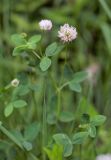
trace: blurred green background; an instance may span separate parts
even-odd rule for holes
[[[12,56],[12,51],[13,47],[10,40],[10,36],[15,33],[20,33],[24,32],[28,34],[28,35],[35,34],[39,33],[40,31],[38,26],[38,22],[42,19],[51,19],[53,23],[54,27],[49,36],[48,34],[46,40],[49,44],[53,39],[57,40],[57,31],[60,25],[67,23],[76,27],[78,32],[78,38],[74,43],[70,45],[70,58],[71,56],[70,62],[72,67],[75,71],[86,68],[92,64],[100,65],[101,73],[99,79],[94,90],[94,94],[93,96],[96,107],[99,108],[100,112],[104,112],[110,116],[111,112],[110,106],[111,82],[111,73],[110,75],[111,67],[111,8],[111,0],[92,0],[94,1],[86,0],[18,0],[0,0],[0,88],[13,78],[16,73],[17,66],[16,61]],[[4,72],[6,73],[4,77]]]
[[[111,0],[0,0],[0,88],[8,84],[11,80],[17,76],[17,73],[24,69],[26,66],[22,61],[18,63],[17,59],[12,57],[13,46],[10,39],[10,36],[15,33],[21,33],[25,32],[29,35],[40,33],[40,30],[38,26],[38,22],[42,19],[51,19],[53,23],[54,27],[50,34],[47,34],[47,36],[44,40],[44,46],[49,43],[55,40],[59,41],[58,40],[57,35],[58,28],[65,23],[69,23],[71,25],[76,27],[78,32],[78,36],[77,40],[69,45],[69,59],[70,65],[73,71],[77,71],[84,70],[88,68],[93,65],[99,68],[99,73],[97,77],[92,77],[97,80],[93,85],[91,96],[91,103],[98,112],[107,116],[108,118],[106,124],[109,132],[108,135],[106,133],[102,133],[108,136],[111,134],[110,130],[111,120]],[[0,106],[1,114],[3,114],[2,105],[5,103],[1,101]],[[106,146],[106,151],[110,151],[109,147],[109,143],[107,141]],[[60,60],[60,66],[64,58],[61,53]],[[8,99],[6,96],[4,100]],[[1,115],[2,120],[3,119]]]

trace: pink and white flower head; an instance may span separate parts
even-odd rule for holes
[[[77,38],[77,33],[76,28],[75,28],[71,26],[68,25],[70,24],[63,24],[65,25],[61,26],[59,31],[58,32],[58,36],[61,40],[62,41],[65,43],[66,42],[70,42]]]
[[[51,30],[52,26],[52,24],[51,20],[42,20],[39,22],[39,26],[41,30],[46,30],[44,31],[48,30]]]
[[[102,155],[98,155],[96,158],[96,160],[111,160],[111,154],[100,154]]]

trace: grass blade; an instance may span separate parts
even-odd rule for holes
[[[20,141],[11,133],[4,127],[1,125],[0,126],[0,130],[10,139],[18,146],[22,149],[23,149],[23,147]]]

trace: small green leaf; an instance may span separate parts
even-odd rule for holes
[[[72,81],[70,81],[69,86],[69,88],[73,91],[77,92],[81,92],[82,91],[81,87],[79,83],[76,83]]]
[[[17,108],[21,108],[26,106],[27,105],[26,101],[22,100],[17,100],[13,102],[12,102],[14,107]]]
[[[55,55],[57,47],[57,43],[55,42],[51,44],[47,47],[45,52],[46,56],[51,56]]]
[[[47,116],[47,123],[51,125],[56,124],[57,120],[56,116],[52,113],[49,113]]]
[[[64,45],[60,45],[56,47],[58,48],[55,50],[54,55],[57,55],[58,54],[62,51],[65,46]]]
[[[74,114],[71,112],[61,112],[59,118],[60,121],[63,122],[70,122],[74,120]]]
[[[17,46],[25,45],[27,42],[21,34],[15,34],[11,36],[11,40],[14,45]]]
[[[32,91],[36,91],[34,92],[40,91],[40,86],[37,84],[30,84],[29,87]]]
[[[29,43],[28,41],[27,46],[29,50],[35,50],[37,46],[36,43]]]
[[[27,126],[25,130],[24,135],[25,140],[32,141],[36,138],[40,131],[40,123],[35,122]]]
[[[21,142],[25,141],[24,140],[24,138],[21,132],[15,129],[10,131],[12,132],[11,133]]]
[[[71,141],[67,135],[65,134],[60,133],[53,135],[53,138],[57,144],[63,145],[63,153],[64,157],[67,157],[71,155],[72,154],[73,146]]]
[[[88,76],[87,72],[85,71],[80,71],[82,72],[78,72],[74,74],[72,82],[75,83],[79,83],[85,80]]]
[[[45,146],[44,150],[48,156],[49,160],[63,160],[63,146],[59,144],[53,144],[53,147],[52,145],[51,149],[47,147],[47,149]]]
[[[72,141],[73,144],[82,144],[88,137],[88,132],[77,132],[79,133],[74,134]]]
[[[13,94],[16,95],[23,96],[29,93],[30,91],[30,89],[28,85],[19,85],[19,86],[15,88]]]
[[[35,44],[39,42],[41,39],[41,35],[35,35],[31,37],[28,41],[30,43],[35,43]]]
[[[37,44],[41,39],[41,35],[35,35],[33,36],[29,39],[27,44],[28,48],[28,49],[35,50],[37,46]]]
[[[99,126],[103,124],[106,120],[106,117],[102,115],[96,115],[98,116],[94,116],[93,119],[92,117],[90,123],[95,126]]]
[[[96,137],[96,127],[93,125],[89,125],[88,130],[88,132],[91,138],[92,136],[92,138]]]
[[[25,141],[22,143],[24,148],[28,151],[32,150],[32,144],[29,142]]]
[[[20,54],[22,53],[28,48],[27,45],[21,45],[23,46],[19,46],[15,48],[14,47],[13,54],[12,52],[13,56],[21,55]]]
[[[6,107],[4,111],[5,118],[6,116],[7,118],[10,114],[11,116],[11,114],[13,111],[13,104],[11,103],[7,106]]]
[[[42,71],[46,71],[50,66],[51,65],[51,61],[48,57],[44,57],[44,59],[43,57],[40,63],[40,67]]]

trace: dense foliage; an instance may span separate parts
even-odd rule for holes
[[[111,52],[111,0],[99,0],[95,1],[85,0],[21,0],[1,0],[0,3],[0,116],[0,160],[26,160],[44,160],[48,159],[53,160],[61,160],[65,159],[80,160],[94,160],[98,154],[111,152],[110,136],[111,134],[110,124],[111,120],[110,98],[111,82],[110,70],[111,66],[110,58]],[[76,27],[78,34],[77,39],[70,43],[66,44],[62,43],[57,36],[60,26],[66,23]],[[53,29],[49,32],[42,32],[40,29],[38,24],[41,19],[50,19],[53,23]],[[20,81],[17,87],[14,87],[11,82],[16,78]]]

